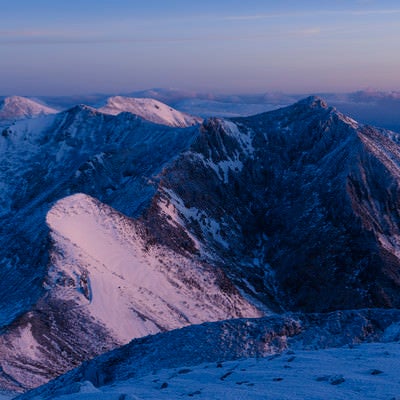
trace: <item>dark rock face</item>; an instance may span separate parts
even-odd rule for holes
[[[236,119],[231,122],[213,119],[205,123],[199,136],[191,148],[163,173],[159,198],[148,213],[150,225],[167,224],[157,208],[157,203],[173,203],[189,232],[204,245],[206,256],[223,267],[228,276],[241,288],[267,305],[281,309],[312,311],[367,307],[396,307],[400,306],[399,219],[399,196],[400,168],[399,135],[386,131],[360,125],[331,108],[318,98],[309,98],[287,108],[253,117]]]

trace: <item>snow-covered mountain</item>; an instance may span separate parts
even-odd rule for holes
[[[4,123],[4,120],[9,121],[17,120],[27,118],[37,117],[38,116],[57,113],[58,111],[54,109],[39,103],[28,98],[17,96],[12,96],[0,101],[0,123]]]
[[[113,115],[117,115],[123,112],[129,112],[139,116],[148,121],[159,124],[175,127],[187,127],[199,124],[203,121],[201,118],[192,116],[176,110],[160,101],[149,98],[134,98],[118,96],[108,98],[107,104],[98,110],[104,113]]]
[[[0,289],[2,335],[0,341],[0,386],[17,390],[36,386],[70,369],[84,360],[138,337],[194,323],[243,316],[261,316],[260,312],[245,300],[222,272],[181,247],[179,252],[157,242],[142,222],[129,219],[148,205],[156,190],[157,175],[168,161],[189,147],[198,128],[172,128],[148,123],[129,113],[111,117],[85,106],[79,106],[60,114],[18,122],[4,130],[0,139],[2,162],[2,205]],[[125,215],[84,194],[67,195],[83,191],[115,207]],[[191,242],[187,235],[178,232],[171,240]],[[48,228],[44,223],[47,215]]]
[[[201,125],[182,129],[153,124],[127,112],[112,116],[86,106],[78,106],[59,114],[18,122],[3,131],[0,137],[1,177],[0,211],[4,222],[0,228],[0,297],[2,334],[0,338],[0,386],[20,391],[39,385],[90,358],[137,337],[202,322],[296,310],[316,312],[367,307],[400,307],[399,250],[400,134],[359,124],[317,98],[311,97],[286,108],[252,117],[231,119],[209,119]],[[253,341],[246,330],[240,332],[242,349],[252,348]],[[265,347],[275,346],[276,336],[263,337]],[[230,351],[230,343],[223,341],[221,351]],[[389,313],[384,323],[389,326],[394,317]],[[328,340],[336,341],[334,332],[329,330]],[[219,358],[218,354],[210,350],[210,357]],[[196,336],[205,333],[196,328]],[[309,317],[323,321],[323,316]]]

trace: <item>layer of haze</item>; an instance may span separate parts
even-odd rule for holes
[[[0,94],[43,95],[78,94],[94,92],[121,93],[153,87],[174,87],[182,89],[224,92],[228,93],[278,91],[293,92],[350,91],[367,87],[389,90],[399,89],[400,52],[398,48],[400,4],[397,0],[281,0],[205,0],[199,1],[167,0],[71,0],[67,1],[45,0],[0,0],[1,17],[0,38]]]

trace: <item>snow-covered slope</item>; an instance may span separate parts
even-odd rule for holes
[[[55,286],[58,298],[75,301],[94,318],[110,330],[117,341],[124,343],[134,338],[191,324],[242,316],[260,316],[259,312],[245,301],[241,297],[228,282],[223,282],[222,276],[196,262],[158,245],[152,246],[148,243],[139,226],[129,219],[83,194],[78,194],[58,201],[48,214],[47,221],[51,230],[51,237],[53,241],[52,262],[48,284]],[[63,275],[62,284],[59,277]]]
[[[123,114],[117,117],[105,115],[85,106],[78,106],[59,114],[18,121],[1,132],[0,139],[0,212],[2,220],[0,227],[0,303],[2,311],[0,315],[0,325],[4,326],[35,303],[43,291],[42,286],[48,262],[48,230],[45,223],[46,214],[55,201],[72,193],[84,192],[103,201],[129,216],[135,215],[148,205],[156,189],[157,175],[164,165],[189,146],[197,132],[197,128],[175,129],[145,122],[132,114]]]
[[[4,120],[11,121],[20,119],[36,117],[41,115],[54,114],[59,111],[39,103],[27,98],[18,96],[12,96],[6,98],[0,102],[0,123],[4,124]]]
[[[234,361],[205,363],[188,367],[184,365],[178,368],[166,369],[123,381],[118,381],[96,388],[90,381],[78,382],[65,387],[49,397],[53,400],[138,400],[145,399],[149,400],[191,398],[212,400],[219,399],[263,400],[268,399],[280,400],[329,399],[354,400],[378,400],[397,399],[400,388],[398,377],[398,360],[400,356],[400,347],[398,343],[379,343],[332,349],[290,351],[268,358],[253,358]],[[42,400],[42,394],[31,399]]]
[[[400,328],[400,311],[364,310],[309,315],[293,314],[249,320],[245,319],[203,324],[135,340],[121,348],[97,358],[44,386],[26,394],[21,399],[52,399],[68,394],[70,399],[85,399],[85,387],[95,399],[121,395],[143,398],[178,398],[180,394],[186,397],[213,398],[264,398],[268,394],[280,393],[276,399],[307,398],[345,398],[350,394],[360,398],[358,393],[352,393],[353,388],[365,392],[370,391],[371,398],[383,398],[388,393],[394,394],[400,387],[397,378],[394,384],[389,381],[396,376],[396,365],[399,352]],[[379,342],[379,344],[359,345],[365,342]],[[307,392],[317,397],[307,397]],[[331,349],[322,351],[317,349]]]
[[[107,104],[99,109],[101,112],[113,115],[117,115],[123,112],[129,112],[139,116],[144,119],[154,123],[175,127],[187,127],[196,125],[202,122],[201,118],[192,116],[188,114],[178,111],[160,101],[148,98],[134,98],[118,96],[108,98]]]
[[[31,310],[19,318],[0,338],[0,382],[3,387],[15,390],[35,387],[70,369],[84,360],[136,338],[196,323],[242,317],[256,317],[262,314],[244,299],[222,273],[195,259],[178,254],[165,247],[150,242],[144,232],[146,228],[87,195],[75,194],[56,203],[47,215],[47,221],[51,230],[50,266],[45,282],[46,291]]]

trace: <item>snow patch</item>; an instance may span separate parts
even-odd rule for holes
[[[186,207],[183,202],[176,193],[168,189],[164,189],[164,192],[168,195],[168,200],[160,200],[159,205],[162,212],[169,216],[174,225],[182,227],[190,237],[194,240],[197,248],[200,248],[199,242],[193,238],[193,235],[185,228],[185,221],[179,216],[181,216],[187,221],[197,221],[201,228],[203,234],[207,235],[211,234],[214,240],[221,244],[223,247],[228,248],[229,244],[221,235],[221,230],[223,230],[221,223],[208,216],[206,212],[193,207]]]
[[[246,130],[246,132],[240,130],[237,124],[231,121],[227,120],[222,120],[222,124],[226,133],[233,137],[237,139],[244,151],[249,155],[254,154],[254,149],[252,141],[252,134],[251,130]]]

